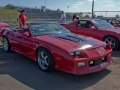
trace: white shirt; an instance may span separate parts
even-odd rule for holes
[[[59,22],[61,24],[65,24],[66,22],[66,14],[64,13],[62,14],[61,15]]]

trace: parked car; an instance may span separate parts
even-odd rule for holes
[[[39,22],[35,23],[29,23],[27,27],[26,28],[12,27],[5,29],[5,30],[2,36],[3,36],[3,47],[6,52],[10,52],[11,50],[21,54],[29,58],[38,63],[38,65],[42,71],[47,72],[53,71],[54,69],[66,72],[73,74],[78,75],[84,74],[91,73],[103,70],[109,65],[112,63],[111,53],[112,51],[109,46],[105,45],[107,44],[103,42],[90,37],[87,37],[80,35],[73,34],[68,31],[70,30],[65,29],[65,28],[58,24],[52,23],[48,23]]]
[[[120,48],[120,28],[116,27],[115,27],[111,25],[105,21],[100,19],[80,19],[82,20],[78,20],[69,24],[64,24],[63,26],[69,30],[73,33],[81,35],[83,35],[95,38],[101,40],[105,42],[111,46],[111,48],[115,49],[115,50]]]

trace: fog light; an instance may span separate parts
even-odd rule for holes
[[[80,62],[79,64],[78,62],[78,66],[85,66],[85,62]]]
[[[102,60],[103,61],[106,59],[103,57]]]
[[[90,65],[94,64],[94,61],[90,61]]]

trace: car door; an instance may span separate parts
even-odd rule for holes
[[[97,37],[97,33],[100,31],[89,21],[85,20],[79,20],[77,23],[76,33],[78,34],[87,36],[96,38]]]
[[[37,45],[36,43],[36,39],[35,38],[28,35],[29,33],[30,32],[25,32],[22,34],[23,40],[22,44],[23,50],[24,55],[29,56],[33,56],[35,53]]]
[[[22,45],[21,46],[22,41],[22,34],[17,31],[20,31],[20,29],[18,30],[13,30],[11,34],[10,35],[12,46],[14,50],[18,52],[23,52],[21,51]]]

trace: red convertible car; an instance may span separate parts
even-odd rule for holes
[[[80,19],[82,20],[78,20],[73,22],[69,24],[64,24],[63,26],[72,32],[76,34],[83,35],[91,37],[104,41],[111,46],[111,48],[115,49],[119,49],[120,47],[120,28],[116,27],[115,27],[111,25],[105,21],[100,19]]]
[[[55,69],[77,75],[85,74],[100,71],[104,69],[109,65],[112,63],[111,53],[112,51],[109,46],[105,45],[107,44],[103,42],[92,38],[73,34],[68,31],[70,30],[65,29],[65,28],[58,24],[52,23],[48,23],[39,22],[35,23],[29,23],[27,27],[26,28],[12,27],[5,29],[3,35],[3,47],[6,52],[10,52],[11,50],[21,54],[37,62],[41,70],[45,72],[49,72]]]

